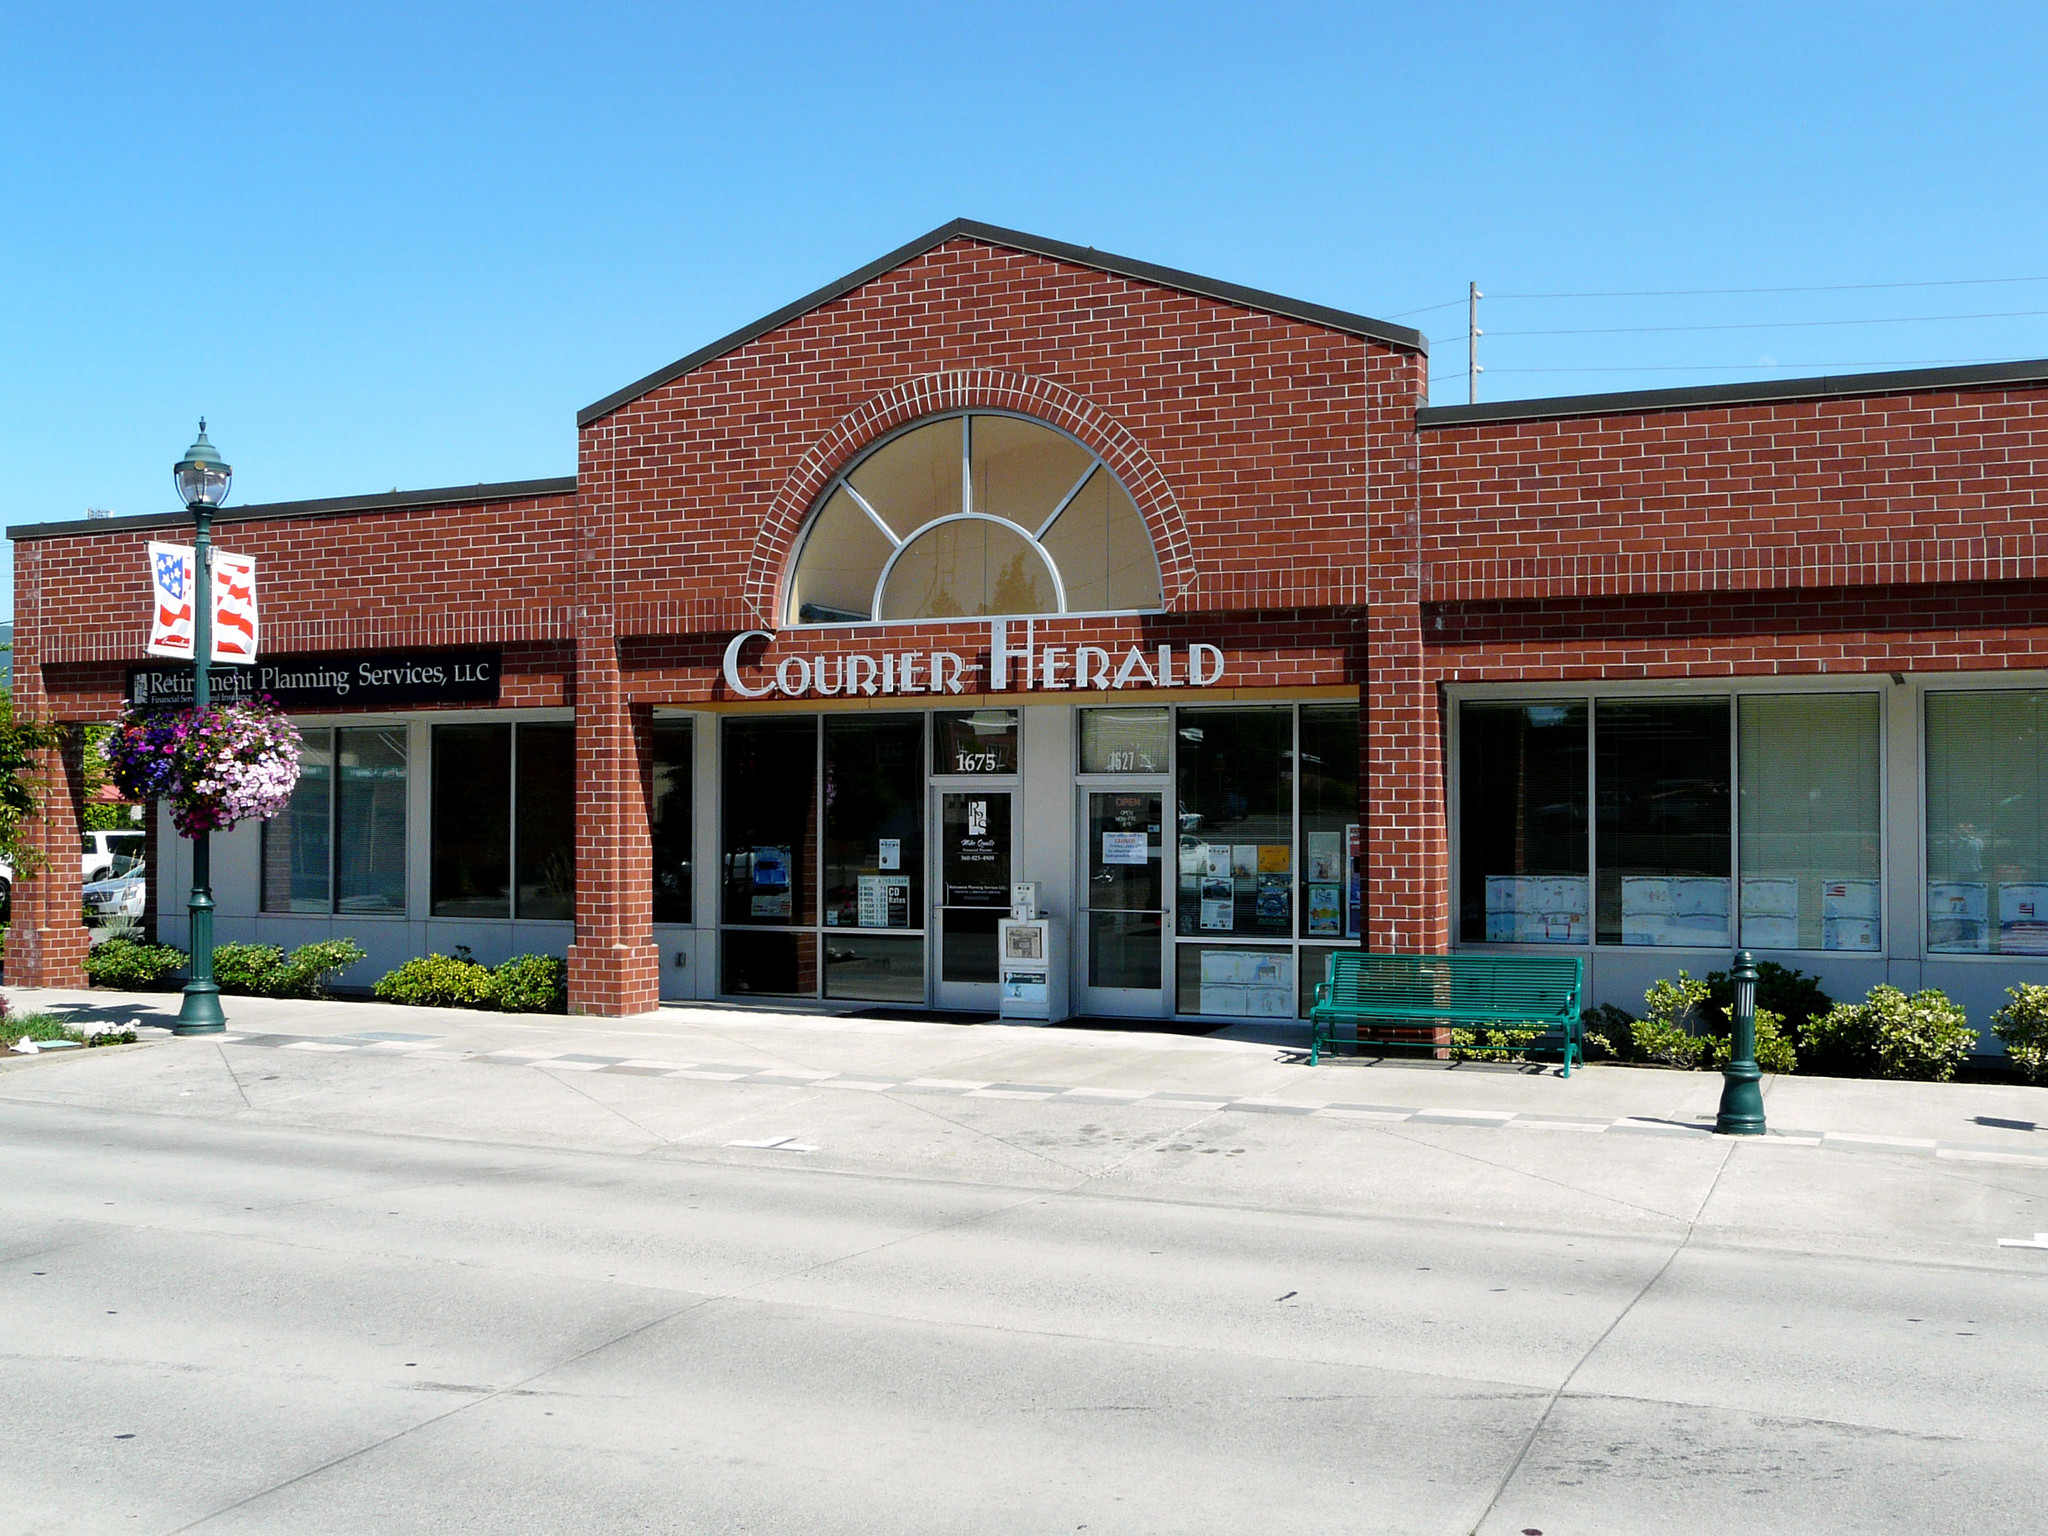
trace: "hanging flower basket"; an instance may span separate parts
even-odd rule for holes
[[[192,709],[130,709],[99,747],[116,787],[134,801],[169,800],[174,826],[186,838],[229,829],[244,819],[267,820],[285,808],[299,777],[301,737],[268,698],[254,702],[231,704],[202,712]]]

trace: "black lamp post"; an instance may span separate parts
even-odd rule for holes
[[[207,439],[203,417],[197,440],[174,467],[174,481],[195,522],[194,573],[194,713],[202,713],[210,707],[210,664],[212,616],[211,514],[226,498],[233,473]],[[173,1032],[180,1036],[224,1031],[225,1019],[213,973],[213,899],[211,894],[209,833],[203,831],[193,838],[193,884],[189,900],[191,973]]]
[[[1765,1117],[1760,1085],[1761,1073],[1756,1059],[1755,998],[1758,972],[1748,951],[1737,951],[1731,975],[1733,986],[1731,1057],[1724,1069],[1724,1083],[1715,1128],[1717,1135],[1764,1135]]]

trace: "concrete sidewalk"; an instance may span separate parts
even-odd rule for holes
[[[1563,1079],[1554,1068],[1336,1058],[1308,1068],[1304,1025],[1248,1025],[1201,1037],[1157,1032],[842,1017],[767,1009],[676,1004],[629,1019],[505,1014],[360,1002],[228,998],[230,1037],[282,1049],[415,1054],[561,1069],[841,1088],[866,1092],[946,1092],[985,1097],[1209,1101],[1285,1113],[1552,1124],[1555,1128],[1699,1134],[1712,1123],[1722,1081],[1717,1074],[1592,1065]],[[1874,1150],[2048,1162],[2048,1089],[2017,1085],[1896,1083],[1796,1076],[1764,1079],[1771,1136]],[[13,988],[6,992],[17,1011],[53,1011],[85,1024],[140,1024],[151,1040],[188,1044],[153,1032],[175,1018],[177,995]]]

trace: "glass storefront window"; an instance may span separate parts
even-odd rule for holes
[[[1357,792],[1359,769],[1359,711],[1355,705],[1305,706],[1300,711],[1301,858],[1297,896],[1299,934],[1303,937],[1359,937],[1363,918],[1363,877]]]
[[[573,920],[574,860],[574,774],[573,725],[566,724],[519,724],[515,729],[516,771],[515,845],[517,862],[515,915],[524,919]]]
[[[496,724],[460,724],[433,727],[431,857],[432,915],[439,917],[500,918],[510,917],[511,726]]]
[[[407,808],[407,737],[405,727],[340,728],[336,733],[335,879],[337,912],[401,914],[406,910]]]
[[[1460,713],[1459,938],[1464,942],[1538,942],[1587,944],[1590,934],[1588,855],[1588,713],[1585,701],[1524,703],[1466,702]]]
[[[721,807],[723,824],[722,921],[731,924],[785,927],[809,925],[814,911],[811,874],[817,815],[818,732],[815,716],[731,718],[724,721]],[[782,988],[736,988],[722,979],[724,990],[797,990],[794,973]]]
[[[813,997],[817,994],[817,934],[808,931],[790,932],[767,929],[728,929],[720,934],[720,989],[726,993]]]
[[[1596,929],[1600,943],[1725,948],[1730,940],[1732,854],[1730,702],[1725,699],[1598,701],[1595,714],[1596,794]]]
[[[1811,949],[1874,952],[1881,948],[1881,878],[1880,707],[1876,694],[1744,695],[1738,703],[1740,942],[1750,949]]]
[[[1168,712],[1165,708],[1104,708],[1081,710],[1079,718],[1079,771],[1085,774],[1131,773],[1165,774],[1170,760],[1170,730]]]
[[[1015,710],[987,709],[969,712],[941,712],[934,715],[933,773],[941,775],[1012,775],[1018,772],[1019,750],[1019,716]]]
[[[924,724],[922,715],[827,716],[824,723],[825,874],[822,919],[826,927],[874,929],[922,929],[924,893],[923,878]]]
[[[1294,929],[1293,787],[1292,710],[1245,707],[1241,709],[1183,709],[1178,712],[1177,800],[1179,895],[1177,928],[1182,935],[1290,936]]]
[[[1315,987],[1327,978],[1329,957],[1340,951],[1330,948],[1303,946],[1300,951],[1296,1003],[1297,1017],[1306,1018],[1313,1007]]]
[[[690,720],[657,720],[652,727],[652,770],[650,827],[652,851],[653,922],[664,924],[689,924],[693,918],[693,830],[694,727]]]
[[[285,810],[262,825],[261,911],[275,913],[328,913],[331,909],[331,822],[333,731],[321,729],[303,730],[299,779]]]
[[[2048,770],[2048,691],[1929,692],[1925,702],[1927,879],[1926,946],[1930,953],[2048,954],[2048,796],[2042,792]]]
[[[825,997],[832,999],[922,1005],[926,996],[924,942],[921,936],[887,936],[865,933],[835,932],[824,936],[825,970]]]

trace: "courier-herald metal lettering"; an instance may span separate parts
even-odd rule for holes
[[[1224,652],[1213,644],[1129,646],[1121,650],[1093,645],[1066,646],[1037,643],[1034,620],[991,620],[987,686],[984,691],[1109,691],[1133,688],[1209,687],[1222,681]],[[984,671],[981,663],[945,649],[783,658],[755,684],[742,675],[741,651],[752,640],[774,640],[773,631],[751,630],[735,635],[724,652],[723,675],[728,690],[742,698],[927,694],[954,695],[969,692],[969,679]]]

